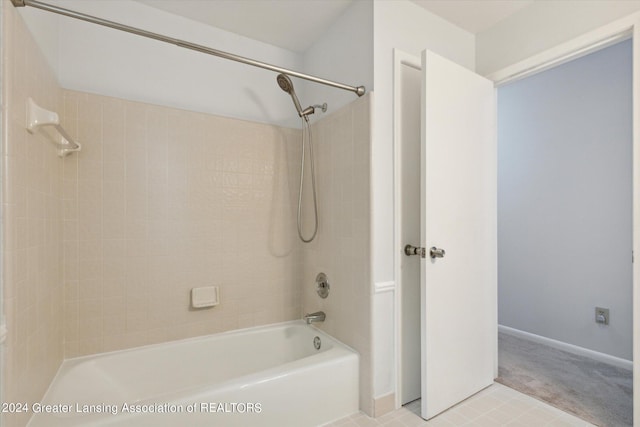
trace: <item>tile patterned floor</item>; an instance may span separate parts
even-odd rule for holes
[[[325,427],[457,427],[461,426],[478,427],[495,427],[499,426],[520,427],[539,427],[543,426],[554,427],[593,427],[593,425],[535,399],[500,384],[495,383],[489,387],[434,418],[428,421],[423,420],[419,415],[420,411],[420,400],[412,402],[397,410],[376,419],[372,419],[362,413],[355,414],[332,423],[325,425]]]

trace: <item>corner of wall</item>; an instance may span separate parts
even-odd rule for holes
[[[27,7],[16,8],[21,17],[36,43],[41,53],[55,76],[57,81],[60,81],[59,53],[60,49],[59,42],[59,22],[58,17],[54,14],[42,11],[38,9]],[[7,7],[13,7],[10,3]]]
[[[345,11],[327,30],[303,55],[303,70],[307,73],[354,86],[364,85],[368,93],[373,87],[373,4],[371,0],[354,2]],[[317,103],[328,102],[329,111],[336,111],[354,100],[355,95],[351,92],[330,88],[316,83],[304,82],[302,95],[310,103]]]

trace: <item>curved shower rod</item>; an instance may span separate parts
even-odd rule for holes
[[[36,0],[10,0],[15,7],[21,7],[28,6],[107,27],[134,34],[156,40],[172,44],[180,47],[193,50],[226,59],[281,73],[326,85],[354,92],[360,97],[366,93],[365,86],[351,86],[284,68],[248,58],[170,37],[111,21],[41,2]]]

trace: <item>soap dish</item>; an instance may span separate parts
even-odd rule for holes
[[[218,286],[209,286],[207,287],[192,288],[191,293],[191,303],[194,308],[202,308],[211,307],[215,306],[219,304],[219,290]]]

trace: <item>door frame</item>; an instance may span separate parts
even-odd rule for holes
[[[394,185],[394,275],[395,279],[394,294],[394,332],[395,340],[394,344],[395,372],[395,409],[402,407],[401,390],[402,380],[401,376],[402,368],[402,338],[403,334],[402,327],[402,285],[401,260],[404,255],[403,249],[406,242],[402,241],[401,226],[402,210],[401,206],[402,188],[402,179],[400,171],[402,166],[402,160],[401,151],[402,147],[400,122],[402,113],[401,104],[402,67],[407,66],[417,70],[422,70],[421,57],[410,54],[398,48],[393,48],[393,125]],[[494,378],[498,373],[498,351],[497,342],[494,352]]]
[[[640,11],[620,19],[490,74],[486,77],[494,81],[496,87],[543,71],[588,54],[628,38],[640,42]],[[401,230],[401,182],[399,174],[401,160],[400,153],[401,145],[400,136],[401,67],[406,66],[421,69],[420,58],[398,49],[394,49],[393,104],[394,183],[394,261],[395,295],[394,325],[395,335],[396,408],[400,408],[401,372],[401,308],[402,283],[400,268],[400,262],[404,242],[400,242]],[[633,152],[632,167],[633,208],[632,221],[632,249],[640,254],[640,192],[635,190],[640,190],[640,43],[633,43],[632,60],[633,66],[632,83],[633,87],[632,102],[633,114],[632,121],[633,127],[632,148]],[[632,265],[633,359],[633,390],[640,390],[640,311],[640,262]],[[640,419],[640,392],[633,392],[633,407],[634,419]],[[497,377],[497,347],[496,350],[495,374]]]
[[[402,368],[402,338],[403,334],[402,327],[402,275],[400,267],[404,244],[401,240],[402,214],[401,202],[402,192],[402,181],[400,172],[402,165],[401,149],[402,147],[400,122],[401,118],[401,79],[403,66],[408,66],[417,70],[422,70],[421,58],[410,54],[394,47],[393,54],[394,61],[393,74],[393,129],[394,183],[394,269],[395,284],[394,321],[395,348],[394,355],[396,363],[395,370],[396,385],[395,404],[396,409],[402,407],[401,398],[402,380],[401,376]],[[418,242],[420,236],[415,236]]]

